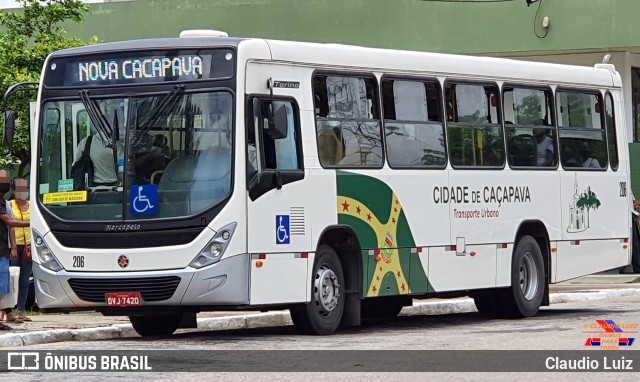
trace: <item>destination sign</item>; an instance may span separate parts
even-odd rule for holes
[[[45,86],[49,87],[68,86],[88,87],[140,83],[152,83],[206,80],[220,78],[229,78],[233,76],[235,65],[235,55],[232,49],[218,49],[202,51],[179,51],[143,53],[136,54],[128,53],[100,54],[53,59],[49,62],[45,75]]]
[[[182,56],[180,57],[162,57],[138,59],[129,59],[119,62],[115,60],[109,61],[98,61],[82,62],[78,63],[77,78],[77,82],[82,83],[96,81],[109,81],[125,79],[141,79],[145,78],[156,79],[160,78],[163,80],[167,77],[195,77],[195,79],[201,78],[204,74],[204,61],[202,57],[198,56]]]

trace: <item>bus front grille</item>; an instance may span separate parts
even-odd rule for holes
[[[84,301],[100,303],[105,303],[105,293],[116,292],[140,292],[144,302],[156,302],[170,299],[176,291],[181,279],[177,276],[164,276],[162,277],[134,278],[94,278],[90,279],[82,278],[72,278],[68,280],[69,285],[77,296]]]
[[[107,249],[122,248],[122,249],[170,246],[187,244],[193,241],[203,231],[203,227],[195,228],[178,229],[154,231],[114,232],[70,232],[53,230],[52,232],[56,239],[64,246],[74,248]]]

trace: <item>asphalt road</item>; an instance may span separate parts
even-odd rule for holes
[[[536,317],[520,320],[488,320],[475,313],[434,316],[402,316],[392,322],[380,323],[321,337],[298,335],[293,327],[281,327],[232,331],[181,333],[168,338],[154,340],[140,339],[58,343],[25,347],[19,350],[130,350],[137,349],[164,350],[169,349],[200,350],[380,350],[380,356],[390,350],[584,350],[586,338],[594,335],[584,331],[593,331],[591,325],[602,319],[609,319],[619,323],[640,323],[640,295],[621,298],[561,304],[543,308]],[[347,379],[351,381],[428,380],[508,380],[539,381],[542,377],[546,381],[583,380],[587,378],[609,381],[639,381],[638,373],[572,373],[397,373],[332,373],[328,370],[322,373],[217,373],[214,380],[252,381],[257,380],[309,380],[332,381]],[[11,374],[10,381],[98,381],[105,380],[170,381],[179,380],[184,382],[210,380],[212,376],[200,373],[146,373],[63,373]],[[637,341],[628,351],[640,351],[640,345]],[[0,380],[9,375],[0,375]]]

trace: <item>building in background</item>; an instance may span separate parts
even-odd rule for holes
[[[291,40],[349,44],[386,48],[465,54],[498,56],[549,62],[592,66],[602,61],[604,54],[611,54],[611,60],[624,80],[625,112],[631,149],[634,193],[640,196],[640,24],[636,21],[640,12],[640,0],[539,0],[528,6],[533,0],[367,0],[187,0],[181,1],[165,0],[95,1],[85,23],[67,25],[68,33],[86,38],[96,35],[103,41],[176,36],[184,29],[218,29],[238,37],[259,37]]]

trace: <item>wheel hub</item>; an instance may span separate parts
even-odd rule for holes
[[[519,268],[519,284],[524,297],[527,300],[532,300],[535,296],[538,289],[538,285],[539,283],[537,267],[534,259],[532,253],[526,252],[522,258]]]
[[[340,295],[340,286],[336,274],[329,268],[323,265],[324,266],[319,267],[316,274],[314,285],[314,294],[316,305],[319,311],[323,316],[327,316],[334,310],[338,303]]]

